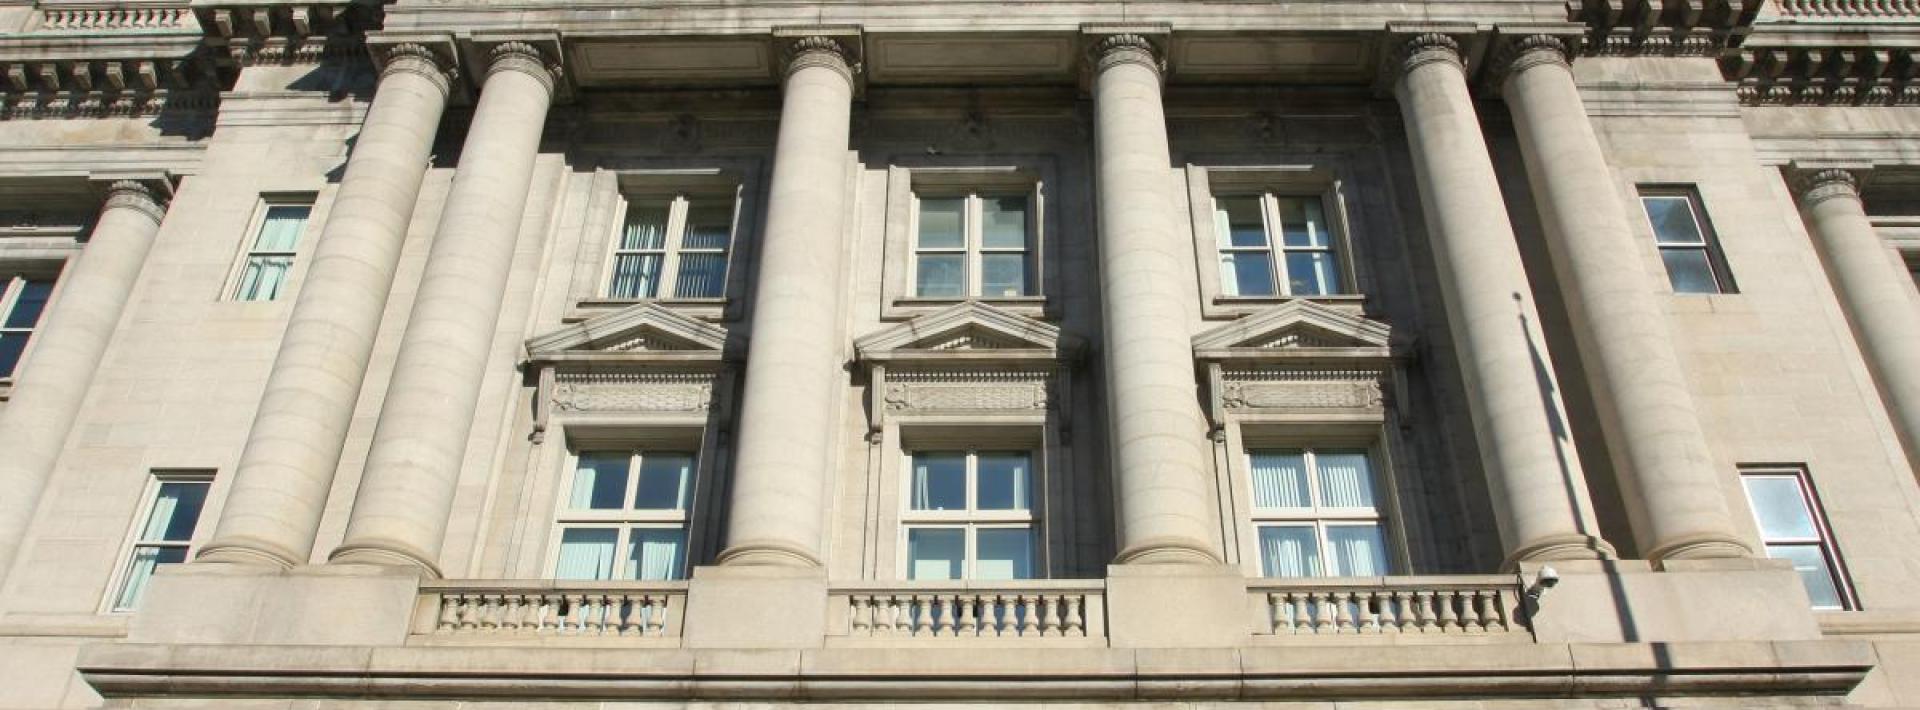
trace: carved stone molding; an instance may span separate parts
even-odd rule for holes
[[[1502,44],[1496,52],[1489,67],[1488,86],[1502,87],[1506,81],[1530,69],[1547,66],[1571,67],[1572,49],[1565,39],[1552,35],[1534,34],[1521,37]]]
[[[107,187],[103,212],[118,209],[132,210],[159,223],[164,219],[167,203],[148,186],[137,180],[116,180]]]
[[[1860,179],[1852,170],[1833,168],[1807,170],[1800,172],[1793,180],[1794,190],[1802,206],[1808,208],[1826,200],[1836,198],[1860,199]]]
[[[1914,51],[1905,49],[1794,47],[1755,47],[1722,57],[1722,74],[1739,84],[1737,91],[1743,105],[1824,105],[1905,106],[1920,105],[1920,71]]]
[[[1392,86],[1417,68],[1434,63],[1447,63],[1464,71],[1465,65],[1461,45],[1454,37],[1443,33],[1429,32],[1409,36],[1396,47],[1392,61],[1385,67],[1387,84]]]
[[[375,49],[383,56],[384,64],[381,73],[383,79],[390,75],[404,73],[425,77],[434,83],[444,95],[451,90],[452,83],[458,76],[458,69],[437,51],[423,44],[409,42],[382,46]]]
[[[850,81],[861,70],[852,52],[838,40],[827,36],[814,35],[797,38],[786,48],[784,60],[785,69],[784,75],[789,77],[803,69],[817,67],[830,69]]]
[[[1712,56],[1739,42],[1767,0],[1698,0],[1686,3],[1674,3],[1657,0],[1569,0],[1569,19],[1588,25],[1589,38],[1582,48],[1585,54],[1613,56]]]
[[[505,71],[518,71],[534,78],[542,84],[550,95],[554,93],[561,71],[560,65],[546,56],[540,49],[529,43],[517,41],[507,41],[494,46],[488,53],[488,76]]]
[[[1382,384],[1385,373],[1380,371],[1299,369],[1295,370],[1227,370],[1222,373],[1222,406],[1229,410],[1268,409],[1294,412],[1320,410],[1381,410],[1385,400]]]
[[[970,412],[992,411],[1015,412],[1047,409],[1051,401],[1050,390],[1051,375],[1045,372],[952,371],[948,372],[888,372],[883,399],[886,410],[894,412]]]
[[[126,7],[106,8],[94,7],[73,9],[43,8],[37,32],[90,32],[145,31],[189,28],[191,14],[185,6],[179,7]]]
[[[1090,50],[1096,72],[1101,72],[1114,67],[1126,64],[1136,64],[1147,67],[1158,73],[1164,73],[1166,65],[1158,48],[1144,35],[1132,33],[1110,34],[1095,42]]]
[[[708,373],[563,373],[557,374],[551,397],[552,406],[556,411],[571,412],[658,413],[703,413],[712,408],[715,375]]]

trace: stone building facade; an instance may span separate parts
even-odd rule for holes
[[[506,3],[487,0],[0,0],[0,708],[685,707],[739,703],[1270,704],[1280,707],[1920,707],[1920,3],[1890,0],[1093,1],[742,0]]]

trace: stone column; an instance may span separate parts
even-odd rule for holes
[[[488,361],[557,73],[532,45],[509,41],[492,48],[487,73],[400,347],[343,543],[331,553],[330,562],[409,566],[439,576],[437,564]]]
[[[1501,56],[1504,96],[1511,110],[1534,198],[1539,208],[1556,276],[1571,314],[1573,329],[1599,413],[1604,436],[1620,477],[1639,551],[1648,559],[1742,557],[1753,554],[1735,532],[1716,469],[1662,311],[1653,297],[1656,287],[1642,265],[1642,248],[1631,230],[1609,168],[1574,81],[1564,41],[1549,35],[1517,39]]]
[[[109,185],[105,205],[82,251],[61,274],[57,297],[42,314],[32,340],[32,355],[20,364],[9,402],[0,411],[0,492],[0,561],[0,580],[4,580],[81,407],[96,370],[114,334],[166,210],[166,204],[150,188],[136,181],[122,180]]]
[[[213,538],[196,557],[200,561],[233,562],[289,567],[307,562],[359,394],[450,85],[448,67],[428,48],[410,44],[391,47],[373,100],[293,308]]]
[[[1893,265],[1887,244],[1879,237],[1865,213],[1856,176],[1845,169],[1802,170],[1794,184],[1804,218],[1824,258],[1825,266],[1905,449],[1910,467],[1920,472],[1920,314],[1914,307],[1907,275]]]
[[[1562,408],[1513,231],[1469,91],[1457,42],[1443,34],[1426,34],[1410,38],[1396,58],[1399,74],[1394,87],[1408,132],[1410,149],[1455,351],[1461,368],[1470,412],[1510,567],[1521,561],[1613,557],[1613,549],[1597,534],[1585,481]]]
[[[1105,370],[1119,533],[1117,563],[1219,563],[1222,559],[1209,513],[1211,481],[1205,423],[1198,403],[1187,306],[1191,245],[1174,211],[1170,154],[1162,103],[1160,62],[1151,43],[1139,35],[1122,34],[1103,38],[1095,47],[1093,84]]]
[[[845,205],[853,72],[847,55],[837,40],[811,36],[794,43],[787,63],[782,109],[752,311],[753,328],[741,406],[725,550],[717,559],[721,565],[766,565],[819,568],[829,462],[838,434],[837,406],[846,384],[842,310]]]

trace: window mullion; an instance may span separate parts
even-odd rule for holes
[[[1286,259],[1282,258],[1284,254],[1284,223],[1280,215],[1277,196],[1270,192],[1264,192],[1261,196],[1264,235],[1268,249],[1267,255],[1274,278],[1274,294],[1282,296],[1291,296],[1291,281],[1287,272]]]
[[[965,267],[963,277],[966,293],[969,297],[977,298],[981,296],[982,288],[978,276],[981,272],[981,253],[984,243],[981,227],[983,215],[983,202],[977,193],[969,193],[965,199],[962,213],[963,227],[962,231]]]
[[[683,195],[676,195],[671,202],[660,258],[660,276],[657,280],[656,298],[671,298],[677,285],[677,278],[679,254],[688,217],[690,201]]]

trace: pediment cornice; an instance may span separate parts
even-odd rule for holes
[[[650,302],[638,304],[563,327],[529,339],[525,343],[526,354],[531,362],[551,362],[568,360],[621,359],[625,360],[678,359],[718,360],[724,357],[728,336],[724,329],[679,313],[665,306]]]
[[[1391,355],[1391,328],[1386,324],[1302,299],[1291,301],[1222,325],[1193,336],[1193,346],[1196,357],[1201,360],[1292,359],[1301,357],[1383,359]]]
[[[1056,360],[1077,358],[1083,346],[1082,340],[1048,323],[980,302],[970,301],[918,317],[857,339],[854,344],[861,361],[924,359],[1033,359]]]

